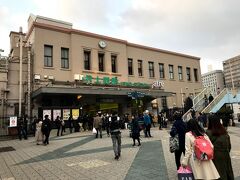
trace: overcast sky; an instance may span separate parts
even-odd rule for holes
[[[113,37],[122,39],[130,42],[158,48],[162,49],[196,56],[201,58],[201,69],[202,73],[208,72],[208,65],[212,65],[212,69],[222,69],[222,61],[235,56],[240,55],[240,0],[20,0],[0,0],[0,48],[6,51],[1,55],[7,55],[9,52],[9,35],[10,31],[18,31],[21,25],[25,33],[27,30],[27,20],[30,14],[34,14],[66,21],[73,23],[73,28]]]

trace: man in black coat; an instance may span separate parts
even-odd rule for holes
[[[42,132],[45,137],[43,144],[45,145],[49,144],[49,139],[51,128],[51,122],[49,118],[48,117],[50,116],[46,115],[45,115],[42,126]]]
[[[173,137],[177,135],[178,133],[179,143],[179,149],[174,152],[175,154],[175,160],[177,168],[178,170],[181,165],[180,160],[182,153],[185,154],[185,135],[187,131],[187,126],[185,122],[183,122],[182,118],[182,114],[180,112],[176,111],[173,116],[175,120],[175,121],[170,132],[170,135]]]

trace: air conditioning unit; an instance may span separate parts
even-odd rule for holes
[[[40,80],[41,77],[40,74],[35,74],[34,76],[34,80]]]
[[[78,74],[74,74],[74,80],[79,81],[80,79],[80,75]]]
[[[54,80],[54,76],[50,75],[48,77],[49,80]]]
[[[80,75],[80,80],[82,81],[84,77],[84,75]]]

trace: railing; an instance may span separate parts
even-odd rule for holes
[[[196,111],[201,111],[204,107],[204,103],[205,101],[204,96],[209,94],[209,90],[208,88],[204,88],[202,92],[197,95],[193,100],[193,109]]]
[[[203,91],[201,91],[198,95],[194,97],[193,102],[194,105],[198,103],[201,99],[203,99],[205,94],[207,94],[208,89],[206,88],[204,88]]]
[[[209,113],[214,106],[220,102],[223,97],[227,94],[227,90],[225,87],[220,93],[219,95],[215,97],[211,103],[202,110],[202,113]]]
[[[205,107],[205,98],[204,100],[205,94],[208,98],[209,94],[213,93],[212,92],[212,89],[210,88],[204,88],[198,95],[194,97],[193,102],[193,107],[192,107],[195,111],[199,111],[199,112],[203,110]],[[182,117],[183,120],[186,121],[187,121],[191,112],[191,109],[189,109]]]

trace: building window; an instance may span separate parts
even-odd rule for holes
[[[91,52],[89,51],[84,51],[84,69],[86,70],[90,70],[90,66]]]
[[[190,81],[191,81],[191,79],[190,68],[188,66],[186,69],[187,80]]]
[[[159,64],[159,70],[160,78],[165,78],[164,68],[164,64],[160,63]]]
[[[64,68],[68,69],[69,67],[69,49],[67,48],[61,48],[61,68]]]
[[[113,73],[117,73],[117,56],[115,55],[111,55],[111,61],[112,71]]]
[[[152,78],[155,76],[154,73],[154,63],[152,62],[148,62],[149,66],[149,77]]]
[[[198,81],[198,69],[194,69],[194,77],[195,81]]]
[[[138,76],[143,76],[142,62],[142,60],[138,60]]]
[[[174,79],[174,72],[173,65],[169,65],[169,77],[170,79]]]
[[[182,70],[182,66],[178,66],[178,74],[179,80],[183,80]]]
[[[133,75],[133,60],[129,58],[128,61],[128,73],[129,75]]]
[[[52,67],[53,65],[53,46],[48,45],[44,45],[44,66],[47,67]]]
[[[104,72],[102,71],[104,71],[104,54],[103,53],[99,53],[98,56],[99,72],[100,71]]]

